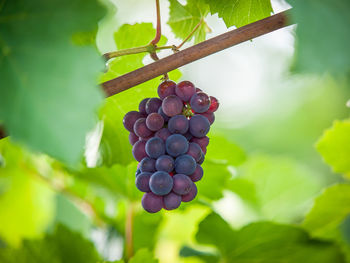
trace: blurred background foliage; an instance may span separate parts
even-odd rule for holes
[[[94,0],[50,1],[35,0],[30,3],[23,1],[3,1],[0,5],[0,119],[11,136],[0,141],[0,262],[8,263],[53,262],[144,262],[295,262],[302,261],[322,263],[350,262],[350,135],[349,109],[345,106],[350,97],[349,80],[349,21],[350,4],[348,0],[305,1],[253,0],[250,7],[246,1],[178,0],[161,1],[163,35],[159,45],[180,43],[199,21],[204,21],[188,46],[226,31],[230,27],[239,27],[292,7],[291,19],[299,25],[288,27],[201,60],[169,73],[171,80],[188,79],[222,102],[209,135],[210,143],[204,167],[204,177],[198,184],[198,195],[194,202],[182,204],[178,210],[149,214],[140,207],[141,194],[134,185],[137,163],[133,160],[127,134],[122,124],[124,113],[136,109],[140,99],[156,96],[159,77],[102,101],[101,92],[95,88],[95,84],[114,78],[151,62],[147,54],[138,54],[116,58],[109,63],[107,72],[103,73],[100,55],[108,51],[147,45],[155,34],[155,13],[153,0],[108,1],[98,2]],[[23,15],[17,20],[12,19],[17,12]],[[161,57],[171,53],[162,50]],[[47,14],[42,17],[39,11]]]

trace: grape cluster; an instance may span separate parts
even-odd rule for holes
[[[129,140],[133,147],[132,152],[134,157],[139,163],[136,173],[136,188],[145,193],[142,199],[142,205],[145,210],[151,213],[155,213],[163,209],[170,210],[178,208],[182,202],[192,201],[197,196],[197,189],[195,182],[201,180],[203,173],[202,165],[206,152],[206,148],[209,143],[209,139],[206,135],[215,119],[214,113],[218,108],[219,104],[216,98],[208,95],[188,81],[183,81],[177,84],[171,80],[166,80],[158,86],[158,98],[145,98],[140,102],[138,111],[131,111],[126,114],[123,120],[124,127],[130,132]]]

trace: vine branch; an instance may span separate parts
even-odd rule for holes
[[[230,31],[185,49],[167,57],[163,58],[143,67],[106,82],[101,84],[107,96],[111,96],[131,88],[137,85],[147,81],[202,58],[238,44],[252,39],[290,25],[292,24],[288,19],[289,10],[282,12],[274,15],[239,28]],[[0,139],[4,137],[2,134],[0,126]],[[166,47],[170,48],[173,46],[168,46]]]
[[[121,92],[166,73],[197,60],[225,49],[260,36],[274,31],[292,24],[288,20],[288,10],[274,15],[239,28],[230,31],[200,43],[161,59],[143,67],[106,82],[102,83],[102,87],[105,92],[107,97]]]
[[[159,0],[156,0],[156,7],[157,19],[156,34],[155,38],[151,41],[151,44],[155,45],[160,41],[161,35],[161,22],[160,7]]]

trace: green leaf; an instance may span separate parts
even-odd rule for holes
[[[40,236],[46,229],[52,220],[55,207],[54,193],[40,178],[40,173],[33,165],[36,161],[43,169],[46,164],[40,158],[34,159],[23,150],[16,146],[9,143],[9,139],[4,139],[0,141],[0,151],[3,155],[5,160],[5,166],[0,168],[0,205],[1,209],[0,224],[0,239],[2,239],[11,245],[16,246],[20,245],[22,239],[29,238],[34,238]]]
[[[43,0],[25,1],[2,1],[0,9],[0,77],[1,81],[0,94],[0,118],[13,139],[24,143],[32,149],[44,152],[70,164],[74,164],[80,159],[84,146],[86,133],[92,128],[95,122],[94,114],[103,98],[102,93],[96,86],[97,73],[103,68],[103,62],[95,47],[89,46],[76,45],[77,34],[89,33],[97,30],[97,23],[104,14],[104,10],[97,0],[59,0],[47,1]]]
[[[313,236],[325,238],[336,238],[340,236],[340,231],[338,227],[348,214],[350,214],[350,184],[337,184],[326,189],[320,196],[316,198],[315,203],[312,209],[308,214],[305,219],[303,225]]]
[[[220,258],[219,259],[218,255],[208,252],[200,251],[187,246],[183,246],[180,251],[179,253],[181,257],[197,257],[207,263],[215,263],[219,262]]]
[[[297,22],[296,37],[297,37],[294,70],[300,72],[306,72],[317,73],[330,72],[336,74],[345,74],[349,73],[350,67],[350,49],[348,48],[350,40],[350,35],[347,33],[350,20],[349,14],[350,10],[350,2],[347,0],[326,0],[322,1],[302,0],[290,0],[289,2],[293,7],[291,11],[293,22]],[[320,24],[320,18],[327,22]]]
[[[261,218],[275,220],[282,222],[292,222],[300,219],[309,207],[311,200],[320,190],[322,186],[317,179],[317,175],[311,170],[290,158],[277,156],[271,156],[260,154],[251,156],[245,164],[241,168],[238,174],[240,178],[251,182],[254,186],[246,186],[252,191],[248,200],[249,203],[257,201],[258,208]],[[234,180],[230,185],[231,190],[234,190]],[[240,196],[244,198],[245,195]]]
[[[158,260],[154,258],[153,254],[147,249],[139,249],[134,256],[130,259],[129,263],[158,263]]]
[[[255,184],[251,181],[243,178],[241,177],[236,177],[228,182],[227,187],[230,190],[236,194],[244,201],[248,203],[254,207],[256,207],[260,204],[259,200],[257,196],[257,192]]]
[[[268,222],[260,222],[251,224],[237,231],[232,230],[228,224],[219,216],[213,213],[211,214],[200,223],[197,235],[198,242],[205,244],[210,244],[216,246],[220,251],[225,262],[245,263],[250,262],[260,262],[264,263],[273,262],[293,263],[307,259],[308,262],[320,263],[339,262],[345,262],[344,257],[338,247],[332,243],[319,241],[314,239],[310,239],[306,232],[299,228],[286,225],[281,225]]]
[[[122,121],[125,114],[129,111],[134,110],[138,110],[138,105],[141,100],[148,97],[157,97],[157,88],[160,83],[160,78],[156,78],[108,98],[100,112],[100,117],[104,122],[104,129],[101,142],[100,149],[103,164],[110,166],[116,163],[126,165],[134,161],[131,150],[128,137],[129,132],[123,126]],[[115,39],[118,49],[123,49],[146,45],[153,39],[156,32],[151,23],[134,24],[134,25],[124,24],[115,34]],[[106,81],[136,69],[144,65],[142,61],[146,54],[135,54],[114,59],[109,65],[109,70],[106,74],[102,76],[102,80]],[[170,79],[176,81],[180,78],[181,74],[178,69],[169,73]],[[162,45],[166,43],[166,38],[162,37],[159,44]]]
[[[316,147],[324,159],[326,163],[332,167],[334,172],[341,173],[350,173],[350,164],[349,160],[350,152],[350,120],[345,120],[343,121],[335,121],[332,127],[325,132],[318,142]]]
[[[206,159],[202,166],[204,172],[203,177],[200,181],[196,183],[198,190],[198,196],[200,197],[202,196],[211,200],[217,200],[223,197],[223,193],[222,193],[226,186],[226,184],[231,176],[229,171],[227,165],[219,163],[214,162],[208,159]]]
[[[212,15],[218,13],[218,17],[222,17],[227,27],[235,26],[240,27],[264,18],[270,16],[273,11],[270,0],[252,0],[248,1],[244,0],[229,0],[225,1],[209,0],[204,0],[210,7],[210,11]]]
[[[226,139],[225,137],[217,135],[212,135],[214,136],[210,136],[210,142],[208,146],[208,150],[206,155],[206,159],[207,158],[214,160],[218,160],[225,161],[226,164],[230,165],[237,166],[243,163],[246,159],[246,155],[244,151],[238,146],[232,142]]]
[[[170,16],[168,22],[169,25],[176,36],[181,39],[185,39],[192,31],[201,20],[202,22],[201,24],[194,34],[189,40],[193,38],[195,39],[195,43],[205,40],[206,33],[210,30],[204,20],[209,12],[209,8],[204,0],[188,0],[186,6],[182,5],[176,0],[169,0],[170,4]]]
[[[348,245],[350,245],[350,216],[348,215],[342,223],[341,226],[342,235],[343,239],[347,242]]]
[[[46,262],[61,263],[71,262],[78,263],[94,263],[99,262],[100,258],[94,246],[90,241],[85,239],[79,234],[73,232],[59,224],[53,234],[49,234],[42,240],[25,241],[20,249],[4,248],[0,249],[0,261],[3,263],[48,263]]]

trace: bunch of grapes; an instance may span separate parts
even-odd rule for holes
[[[188,81],[183,81],[177,84],[169,79],[159,84],[158,91],[159,98],[144,98],[139,105],[139,111],[131,111],[126,114],[123,120],[124,127],[130,132],[129,140],[133,147],[132,152],[134,157],[139,163],[136,173],[136,188],[145,193],[142,199],[142,205],[145,210],[151,213],[155,213],[163,209],[170,210],[178,208],[182,202],[192,201],[197,196],[197,189],[195,182],[201,180],[203,173],[202,165],[209,142],[207,135],[211,124],[215,121],[214,113],[218,108],[219,104],[216,98],[208,95]]]

